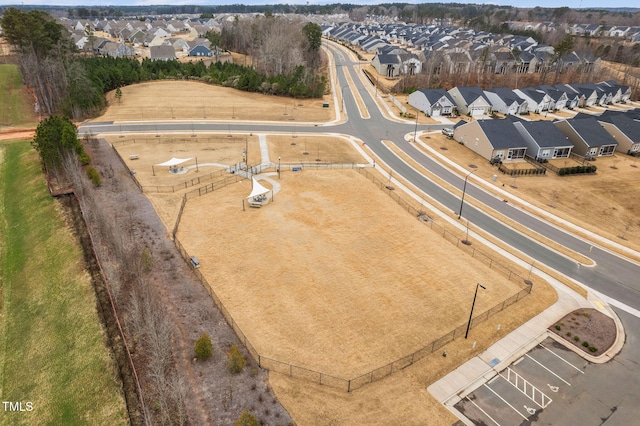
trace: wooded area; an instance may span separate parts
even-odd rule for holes
[[[167,61],[139,60],[134,58],[86,57],[77,55],[66,30],[45,12],[35,10],[23,12],[15,8],[9,8],[0,22],[7,40],[18,52],[21,70],[27,85],[33,88],[40,109],[47,115],[61,113],[76,120],[96,115],[106,106],[105,93],[125,85],[160,79],[196,79],[248,91],[300,98],[323,97],[327,80],[317,72],[320,62],[321,29],[316,24],[285,20],[271,16],[245,21],[236,20],[223,28],[221,40],[223,46],[253,56],[253,65],[247,66],[216,62],[207,67],[203,62],[185,63],[174,60]]]

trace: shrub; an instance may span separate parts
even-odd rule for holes
[[[210,358],[213,354],[213,348],[211,340],[209,335],[205,332],[198,338],[195,344],[194,350],[197,358],[201,360],[205,360]]]
[[[581,340],[580,339],[578,336],[574,336],[574,340],[577,341]]]
[[[142,251],[141,258],[141,262],[143,271],[147,272],[150,271],[153,265],[154,261],[151,252],[148,247],[145,246]]]
[[[96,169],[92,166],[88,166],[86,170],[87,175],[95,186],[101,186],[102,182],[101,178],[99,174]]]
[[[589,348],[588,348],[590,352],[596,352],[597,350],[597,348],[593,346],[589,346]]]
[[[91,160],[90,156],[83,151],[78,157],[79,160],[82,165],[86,165],[85,166],[90,164]]]
[[[583,341],[582,343],[582,347],[583,345],[586,349],[587,348],[590,346],[588,342],[587,341]]]
[[[570,336],[571,338],[572,334],[571,332],[567,332],[566,334],[569,338]]]
[[[249,411],[250,410],[245,410],[235,422],[234,425],[237,426],[259,426],[259,423],[255,416],[252,415]]]
[[[231,373],[237,373],[241,372],[244,367],[246,362],[243,356],[236,345],[232,345],[228,352],[227,367]]]
[[[566,169],[564,168],[560,168],[558,172],[559,175],[562,176],[566,174]]]
[[[556,324],[555,329],[559,331],[560,329],[561,331],[561,326],[559,325],[557,325]]]

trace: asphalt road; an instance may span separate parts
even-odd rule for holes
[[[211,131],[250,132],[332,132],[352,135],[364,141],[378,157],[394,170],[394,175],[400,175],[428,194],[447,208],[457,212],[460,207],[460,197],[448,192],[408,166],[382,144],[382,140],[390,140],[426,168],[462,191],[464,179],[446,169],[405,140],[404,136],[417,130],[440,130],[444,125],[416,125],[412,123],[399,123],[385,118],[358,76],[348,55],[330,46],[335,61],[337,78],[336,91],[348,85],[345,73],[349,72],[354,83],[344,93],[344,109],[348,117],[347,122],[336,125],[300,125],[197,122],[172,122],[115,124],[111,123],[90,123],[80,126],[79,134],[107,132],[116,133],[161,133],[167,131],[198,132]],[[506,216],[540,234],[592,259],[598,264],[594,267],[579,267],[576,262],[523,235],[468,204],[464,205],[463,217],[471,223],[533,258],[536,264],[544,264],[566,275],[611,298],[610,303],[623,309],[633,308],[640,311],[640,266],[600,248],[596,244],[590,253],[591,244],[550,225],[543,220],[515,208],[503,200],[485,192],[468,181],[466,188],[466,193]],[[365,120],[361,117],[351,90],[359,91],[371,117]]]

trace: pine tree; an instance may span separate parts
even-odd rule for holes
[[[209,335],[205,332],[196,341],[194,349],[196,356],[199,360],[205,360],[210,358],[213,354],[213,346]]]

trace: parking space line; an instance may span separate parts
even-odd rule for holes
[[[477,408],[487,417],[492,421],[498,426],[502,426],[494,419],[484,410],[472,400],[467,396],[466,399]]]
[[[576,370],[583,374],[584,374],[584,371],[579,368],[575,366],[571,363],[560,356],[553,351],[541,344],[539,344],[541,347],[554,355],[572,367]]]
[[[554,372],[542,364],[538,361],[533,358],[528,354],[524,355],[539,365],[543,368],[562,381],[566,384],[570,386],[572,385]]]
[[[530,383],[523,377],[513,370],[507,366],[507,375],[505,378],[504,374],[500,373],[500,376],[506,381],[534,402],[535,404],[544,409],[553,401],[545,394],[531,383]],[[541,402],[536,401],[536,390],[541,398]],[[531,392],[531,396],[527,390],[527,384]],[[513,373],[515,379],[515,383],[511,378]],[[520,388],[520,383],[523,383],[523,388]]]
[[[514,407],[490,387],[485,384],[484,386],[497,396],[500,399],[517,413],[526,420],[528,420],[528,418],[521,413]]]

